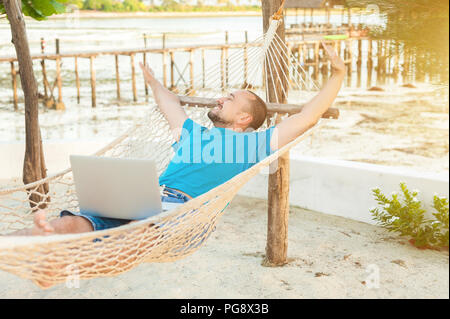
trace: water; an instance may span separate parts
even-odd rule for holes
[[[139,48],[144,46],[143,33],[148,34],[147,47],[160,48],[162,44],[162,32],[167,33],[166,46],[171,47],[204,44],[223,44],[227,30],[229,43],[244,42],[246,30],[250,42],[262,35],[262,17],[237,17],[192,18],[123,18],[81,19],[77,21],[70,19],[57,19],[41,22],[27,19],[27,32],[32,54],[40,54],[40,38],[45,38],[46,42],[45,52],[52,53],[55,49],[54,39],[60,38],[60,53],[71,52]],[[99,56],[95,61],[97,88],[97,108],[91,109],[91,97],[89,63],[89,59],[79,59],[78,64],[81,86],[81,100],[78,106],[76,102],[74,59],[63,59],[62,70],[63,100],[66,106],[66,112],[41,109],[40,121],[43,139],[48,141],[55,140],[71,140],[100,137],[115,136],[133,122],[139,119],[145,112],[146,107],[142,97],[144,86],[139,68],[137,68],[137,88],[140,95],[140,103],[132,103],[130,58],[126,56],[119,56],[121,85],[121,108],[108,107],[112,104],[117,106],[114,61],[114,56]],[[12,113],[12,93],[9,63],[0,63],[0,119],[3,124],[0,129],[0,142],[24,141],[23,106],[23,96],[18,78],[19,112]],[[0,56],[16,55],[10,40],[9,26],[5,20],[0,20]],[[175,52],[175,59],[180,73],[188,80],[188,72],[185,68],[190,54],[182,52]],[[160,54],[147,54],[147,60],[161,81],[162,73],[162,59]],[[220,60],[220,51],[206,51],[206,71]],[[40,61],[34,61],[34,68],[39,87],[39,92],[44,93]],[[55,62],[46,60],[47,75],[52,86],[55,77]],[[194,74],[201,74],[201,63],[195,63]],[[199,61],[201,52],[197,51],[194,56],[195,61]],[[176,81],[182,81],[181,76],[175,71]],[[286,21],[295,22],[295,17],[288,17]],[[142,60],[142,56],[136,56],[136,63]],[[315,18],[326,21],[324,16]],[[53,92],[57,96],[57,87]],[[108,125],[101,124],[108,120]],[[235,51],[230,50],[230,56]]]
[[[43,37],[47,40],[48,52],[54,52],[54,39],[61,38],[61,51],[93,50],[106,47],[112,49],[142,47],[144,43],[142,36],[145,32],[153,37],[149,42],[149,47],[161,47],[162,43],[161,38],[162,33],[168,33],[167,46],[181,46],[196,43],[220,43],[224,41],[224,32],[229,31],[230,42],[244,41],[244,31],[248,30],[250,39],[261,35],[262,26],[261,19],[257,17],[222,17],[224,18],[214,18],[213,24],[211,18],[170,18],[158,19],[142,18],[130,19],[126,18],[116,19],[103,18],[99,19],[80,19],[76,28],[72,28],[65,20],[51,20],[44,22],[27,21],[27,29],[32,53],[40,53],[39,39]],[[0,25],[0,55],[14,54],[13,48],[8,44],[10,37],[9,26],[3,21]]]
[[[226,31],[229,31],[229,42],[244,42],[244,30],[248,30],[249,40],[258,37],[262,32],[262,23],[259,17],[224,17],[215,19],[213,24],[211,18],[175,18],[153,19],[146,18],[128,19],[81,19],[77,21],[56,19],[43,22],[27,20],[27,31],[32,54],[40,54],[40,37],[46,38],[46,52],[54,52],[54,39],[60,38],[60,52],[87,51],[103,49],[126,49],[144,47],[143,33],[147,33],[150,37],[147,42],[148,47],[159,48],[162,44],[161,33],[167,32],[166,47],[183,46],[204,43],[223,43]],[[97,108],[91,109],[89,60],[80,59],[78,63],[81,83],[81,104],[77,106],[76,99],[74,59],[64,59],[62,67],[63,95],[67,110],[63,112],[41,109],[40,120],[43,139],[47,141],[58,140],[71,140],[110,137],[125,129],[145,113],[145,105],[126,102],[132,100],[130,63],[128,57],[120,56],[121,95],[124,101],[120,108],[108,106],[115,97],[114,56],[103,56],[95,60],[97,84]],[[23,107],[23,96],[19,85],[19,113],[12,112],[12,95],[9,63],[0,63],[0,139],[1,143],[24,140]],[[5,20],[0,20],[0,56],[14,55],[15,51],[10,43],[10,33],[9,26]],[[161,75],[161,55],[148,55],[147,59],[157,74]],[[34,68],[41,92],[43,93],[41,67],[39,61],[34,61]],[[178,68],[183,69],[189,58],[186,54],[176,53],[175,57],[179,64]],[[46,65],[51,84],[55,75],[55,64],[50,61]],[[138,68],[138,91],[143,93],[143,82]],[[214,63],[218,55],[207,57],[207,64]],[[197,64],[196,74],[200,71]]]
[[[434,166],[436,171],[449,170],[444,162],[448,155],[448,94],[436,93],[436,87],[425,84],[418,84],[416,89],[404,89],[397,83],[391,81],[385,88],[387,92],[373,93],[364,89],[346,88],[341,91],[335,106],[342,109],[341,119],[330,124],[330,129],[325,131],[325,141],[329,140],[332,145],[323,144],[320,148],[312,147],[301,149],[304,154],[393,165],[422,166]],[[60,38],[60,52],[140,48],[144,46],[143,33],[149,34],[148,47],[161,48],[161,33],[167,32],[166,47],[202,44],[219,44],[224,42],[225,31],[229,31],[230,43],[244,41],[244,31],[248,31],[249,41],[254,40],[262,34],[262,17],[216,17],[211,18],[190,18],[82,19],[78,21],[56,19],[43,22],[27,21],[28,36],[32,53],[40,53],[39,38],[44,37],[47,42],[46,52],[54,52],[54,38]],[[112,140],[144,116],[151,100],[145,101],[144,86],[139,68],[136,69],[137,77],[138,103],[132,102],[130,57],[120,56],[121,102],[116,101],[114,56],[100,56],[95,61],[97,84],[97,108],[91,108],[89,59],[78,59],[81,84],[81,102],[77,105],[73,59],[63,59],[62,73],[63,87],[63,100],[66,106],[66,111],[40,109],[39,121],[44,142],[63,141]],[[0,63],[0,145],[15,142],[23,143],[25,138],[23,100],[19,82],[19,112],[13,112],[12,95],[9,63]],[[13,55],[15,50],[9,42],[10,34],[9,26],[5,20],[0,20],[0,56]],[[363,114],[386,114],[377,127],[352,127],[351,119],[356,119]],[[402,110],[410,115],[401,117],[406,129],[394,130],[387,134],[384,127],[392,127],[398,115],[395,111]],[[161,79],[161,55],[149,54],[146,59]],[[417,145],[417,139],[426,132],[427,140],[420,148],[429,150],[418,155],[405,147]],[[220,61],[220,52],[206,52],[206,69]],[[189,59],[188,53],[175,53],[175,58],[181,73]],[[40,62],[35,60],[34,65],[41,92],[43,92]],[[372,138],[381,142],[368,153],[362,146]],[[49,79],[54,80],[54,63],[50,61],[47,65]],[[195,74],[201,74],[200,63],[195,63]],[[343,123],[350,124],[345,130],[338,127]],[[288,22],[295,23],[296,17],[287,17]],[[332,17],[332,22],[340,22],[340,16]],[[201,58],[199,50],[194,57],[195,62]],[[140,55],[136,57],[136,63],[142,59]],[[363,86],[366,78],[363,72]],[[386,150],[392,148],[386,156]],[[417,126],[422,130],[417,133]],[[338,151],[346,149],[346,153]],[[396,152],[402,152],[399,157]]]
[[[167,46],[179,46],[202,43],[223,43],[225,30],[229,32],[229,42],[244,42],[244,31],[248,31],[249,40],[254,39],[262,35],[262,16],[225,16],[223,17],[205,17],[145,18],[141,17],[133,18],[103,18],[75,19],[70,17],[66,19],[49,19],[48,21],[40,22],[28,19],[26,20],[28,37],[32,53],[40,53],[40,45],[39,41],[42,36],[48,41],[47,46],[49,52],[54,52],[54,39],[61,38],[61,51],[85,50],[96,49],[100,47],[117,48],[143,47],[142,33],[150,34],[154,39],[149,40],[149,47],[161,47],[161,33],[168,33]],[[0,21],[0,56],[14,54],[14,49],[10,42],[11,37],[9,25],[5,19]],[[362,21],[366,24],[379,24],[384,21],[376,17],[368,16],[365,18],[353,17],[352,23],[358,23]],[[287,16],[285,20],[287,25],[302,21],[303,17]],[[326,23],[326,15],[316,15],[313,20],[318,23]],[[341,15],[335,15],[329,20],[333,24],[339,24],[341,20]]]

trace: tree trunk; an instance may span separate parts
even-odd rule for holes
[[[270,172],[274,172],[269,175],[268,198],[268,228],[267,233],[266,256],[263,265],[268,266],[280,266],[287,263],[287,253],[289,202],[289,153],[287,153],[271,164]],[[287,80],[281,77],[279,82],[277,74],[289,74],[285,64],[274,64],[270,59],[265,63],[271,63],[272,72],[270,72],[270,68],[266,66],[265,70],[268,70],[267,77],[268,94],[267,101],[273,103],[287,103],[287,97],[283,92],[287,92],[288,85]],[[264,34],[268,30],[270,23],[270,17],[281,7],[282,0],[262,0],[263,22],[263,26]],[[277,33],[283,42],[285,41],[285,29],[284,22],[277,28]],[[279,59],[286,59],[282,54],[277,54]],[[280,70],[281,66],[284,70]]]
[[[23,183],[28,184],[46,177],[46,171],[38,118],[38,93],[37,84],[33,70],[33,66],[28,43],[25,24],[20,5],[17,0],[3,0],[4,5],[11,29],[12,37],[12,41],[15,47],[20,73],[20,78],[25,101],[25,116],[26,144],[23,171]],[[40,203],[43,199],[41,194],[47,194],[48,190],[48,185],[42,185],[37,189],[29,194],[30,206],[33,208],[39,204],[39,208],[44,208],[46,204]]]

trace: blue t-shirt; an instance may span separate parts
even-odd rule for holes
[[[274,127],[258,132],[245,132],[241,133],[225,128],[215,128],[209,129],[200,125],[188,118],[184,123],[179,141],[172,144],[175,154],[168,166],[159,179],[159,184],[179,190],[191,196],[196,197],[227,181],[236,175],[244,171],[271,154],[270,141]]]

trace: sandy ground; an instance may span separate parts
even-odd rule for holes
[[[293,207],[291,211],[289,223],[289,263],[282,267],[270,268],[261,266],[265,249],[267,218],[266,213],[267,201],[237,196],[219,222],[216,230],[202,248],[192,255],[176,262],[159,264],[143,264],[126,273],[114,278],[100,278],[80,282],[80,288],[68,288],[63,284],[43,291],[30,282],[0,271],[0,298],[214,298],[449,298],[449,252],[416,249],[401,238],[389,233],[380,227]]]
[[[311,138],[295,147],[291,152],[310,156],[393,166],[407,167],[414,171],[448,174],[449,166],[449,113],[448,95],[442,90],[437,90],[426,85],[416,89],[403,88],[398,85],[390,87],[386,85],[383,92],[375,92],[347,89],[335,100],[334,107],[339,109],[340,115],[338,120],[327,120],[317,133]]]

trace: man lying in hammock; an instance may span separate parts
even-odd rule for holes
[[[169,124],[176,141],[173,146],[176,154],[158,180],[161,185],[165,185],[161,201],[182,203],[200,195],[227,181],[293,140],[315,125],[335,99],[342,84],[345,72],[345,64],[333,49],[322,43],[330,58],[333,74],[319,93],[303,107],[301,112],[291,116],[275,126],[260,132],[255,132],[265,121],[267,113],[266,103],[254,93],[244,90],[234,92],[217,100],[217,106],[208,112],[208,116],[214,125],[214,129],[208,129],[190,119],[181,105],[178,96],[167,89],[157,80],[149,67],[140,64],[146,83],[151,87],[156,102]],[[61,212],[61,217],[48,222],[44,209],[35,213],[35,228],[17,232],[10,235],[41,235],[88,232],[116,227],[131,222],[127,220],[97,217],[66,211]],[[219,138],[221,147],[211,155],[211,142]]]

